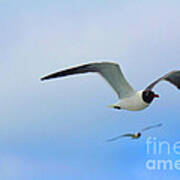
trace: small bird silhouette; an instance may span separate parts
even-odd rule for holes
[[[132,139],[138,139],[142,136],[142,132],[155,128],[163,126],[162,125],[162,123],[160,123],[155,125],[149,126],[147,127],[142,129],[141,132],[138,132],[134,134],[133,133],[129,133],[118,136],[107,140],[107,142],[110,142],[115,141],[121,138],[126,137],[130,137]]]

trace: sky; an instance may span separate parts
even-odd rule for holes
[[[160,99],[154,101],[150,107],[140,112],[119,111],[107,108],[107,105],[112,104],[119,100],[114,92],[102,78],[95,74],[80,75],[41,83],[40,78],[44,75],[52,72],[76,65],[89,62],[112,61],[119,64],[124,74],[134,88],[139,90],[144,88],[155,79],[172,70],[179,69],[180,63],[180,2],[176,0],[166,0],[152,1],[140,0],[113,1],[101,0],[97,1],[77,0],[62,1],[52,0],[26,1],[0,0],[0,63],[1,67],[0,110],[0,179],[7,180],[60,180],[91,180],[101,179],[106,180],[131,179],[138,180],[163,179],[168,180],[179,179],[180,173],[174,166],[172,170],[162,170],[155,169],[150,171],[146,166],[147,160],[170,160],[175,164],[180,158],[173,150],[174,144],[180,141],[179,127],[180,123],[179,118],[180,113],[179,108],[180,95],[177,89],[165,81],[155,87],[155,91],[160,94]],[[124,139],[111,143],[105,141],[110,138],[128,132],[136,132],[149,125],[163,123],[161,128],[145,132],[142,138],[136,141]],[[165,146],[162,153],[157,155],[147,153],[147,137],[155,137],[157,144],[167,141],[172,151],[168,154]]]

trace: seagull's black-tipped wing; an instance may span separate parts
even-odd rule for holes
[[[100,63],[91,63],[75,67],[57,72],[46,76],[41,78],[41,80],[47,80],[49,79],[62,77],[70,75],[85,73],[91,72],[95,72],[100,74],[110,85],[118,95],[119,98],[122,98],[130,96],[136,93],[136,92],[129,84],[122,73],[118,64],[114,63],[106,62],[102,62]]]
[[[176,86],[179,90],[180,88],[180,72],[178,69],[177,71],[173,71],[169,73],[158,79],[149,85],[146,89],[147,90],[152,90],[156,84],[163,80],[165,80]]]
[[[149,126],[147,127],[142,129],[141,131],[145,131],[155,128],[161,127],[162,125],[162,123],[160,123],[155,125]]]
[[[134,134],[128,133],[127,134],[121,135],[107,140],[107,142],[110,142],[115,141],[121,138],[125,137],[129,137],[134,138],[136,136]]]
[[[86,64],[88,65],[84,65],[68,69],[53,73],[49,75],[45,76],[41,78],[42,82],[44,80],[54,79],[55,78],[63,77],[69,75],[79,74],[91,72],[96,72],[97,70],[91,65],[93,64]]]

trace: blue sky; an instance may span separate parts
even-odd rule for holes
[[[84,75],[43,83],[39,80],[41,76],[54,71],[78,64],[89,62],[109,60],[119,63],[126,77],[137,90],[142,89],[156,78],[169,71],[179,69],[180,63],[180,2],[176,0],[168,1],[158,1],[153,0],[148,2],[144,0],[110,1],[105,0],[93,1],[72,0],[66,1],[13,1],[0,0],[0,47],[1,51],[0,55],[1,75],[0,104],[1,108],[0,133],[0,179],[7,180],[57,180],[61,179],[65,180],[120,179],[161,179],[171,180],[180,178],[179,170],[165,171],[148,171],[144,165],[149,158],[178,160],[178,156],[174,154],[159,156],[150,156],[146,154],[146,139],[150,136],[154,136],[160,141],[166,140],[171,144],[180,140],[179,127],[179,105],[180,95],[176,88],[166,82],[160,84],[154,89],[160,94],[161,98],[153,102],[152,106],[140,112],[115,111],[106,107],[117,101],[117,97],[109,86],[99,76],[92,74]],[[122,140],[114,143],[105,143],[107,139],[125,132],[136,131],[146,126],[160,122],[164,124],[162,128],[146,132],[143,137],[137,141]]]

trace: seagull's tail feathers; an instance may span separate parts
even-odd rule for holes
[[[106,107],[110,108],[114,108],[114,105],[109,105]]]

